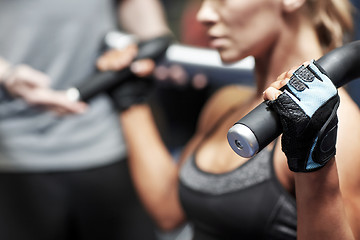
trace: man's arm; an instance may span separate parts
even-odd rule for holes
[[[2,83],[7,76],[11,68],[11,64],[9,63],[4,59],[0,57],[0,84]]]
[[[158,0],[123,0],[119,2],[118,13],[120,23],[124,30],[136,35],[141,39],[149,39],[161,35],[165,34],[170,33],[166,20],[165,14],[163,8],[161,4]]]

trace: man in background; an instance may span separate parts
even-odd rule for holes
[[[133,188],[128,169],[126,158],[126,147],[118,120],[118,114],[108,96],[104,94],[94,98],[86,105],[69,101],[64,93],[60,91],[82,83],[96,71],[95,65],[102,39],[108,31],[114,30],[121,25],[122,29],[136,35],[141,39],[149,39],[168,32],[161,6],[157,0],[125,0],[117,2],[109,0],[64,0],[60,1],[50,0],[0,0],[0,80],[1,84],[0,99],[0,236],[1,240],[20,240],[107,239],[154,239],[154,229],[152,223],[139,202]],[[81,113],[73,115],[63,115],[67,113]]]

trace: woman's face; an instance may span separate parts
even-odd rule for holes
[[[231,62],[239,60],[250,55],[260,57],[267,52],[275,41],[282,27],[282,15],[281,0],[204,0],[196,18],[207,27],[207,33],[210,38],[210,46],[218,50],[223,61],[226,62]]]

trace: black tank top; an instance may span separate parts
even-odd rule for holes
[[[295,199],[286,191],[278,180],[274,172],[272,151],[265,149],[253,158],[234,170],[223,174],[216,174],[205,172],[198,168],[193,156],[187,161],[183,165],[180,172],[179,192],[182,205],[189,220],[193,224],[194,230],[194,240],[208,240],[212,239],[221,240],[238,239],[242,240],[281,239],[285,240],[292,239],[296,239],[296,206]]]

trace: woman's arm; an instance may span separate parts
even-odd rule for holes
[[[337,149],[336,160],[340,185],[340,189],[345,207],[346,215],[349,223],[350,223],[355,239],[360,239],[360,182],[360,176],[359,172],[360,166],[360,124],[360,110],[357,104],[354,102],[345,89],[341,88],[339,89],[340,105],[338,112],[339,122],[339,126],[337,142]]]
[[[152,115],[151,110],[147,104],[135,105],[122,113],[120,118],[124,133],[125,139],[127,143],[129,162],[132,175],[138,193],[143,203],[158,224],[161,229],[168,230],[173,229],[184,221],[184,214],[179,200],[178,191],[178,167],[164,144],[158,131]]]
[[[329,162],[323,169],[309,174],[305,174],[295,173],[296,188],[299,219],[299,223],[298,227],[299,233],[304,234],[303,239],[317,239],[315,236],[305,236],[310,233],[306,229],[313,229],[309,226],[313,224],[313,228],[318,230],[319,239],[360,239],[360,175],[357,173],[360,168],[360,160],[358,156],[360,155],[360,128],[359,124],[360,118],[360,112],[358,107],[352,100],[344,89],[339,89],[340,100],[340,106],[338,111],[339,123],[339,127],[336,148],[337,148],[336,159]],[[331,234],[323,238],[322,234]],[[312,221],[312,219],[320,219],[317,221]]]
[[[324,232],[332,235],[326,238],[321,236],[317,239],[360,239],[360,175],[358,174],[360,167],[360,160],[358,156],[360,155],[360,128],[359,124],[360,118],[360,112],[357,105],[351,99],[344,89],[339,89],[340,100],[340,106],[338,111],[339,123],[339,127],[336,148],[337,148],[336,159],[328,163],[322,170],[308,174],[295,174],[299,221],[298,229],[300,233],[304,234],[302,239],[316,239],[315,236],[305,236],[309,233],[306,229],[319,229],[318,234],[321,234],[321,228]],[[319,221],[309,221],[309,219],[319,219]],[[314,226],[314,222],[319,226]],[[319,217],[315,218],[317,214]]]
[[[150,107],[144,103],[135,103],[126,110],[122,109],[120,116],[120,121],[127,146],[130,169],[136,189],[144,205],[159,227],[165,230],[173,229],[184,221],[184,214],[180,205],[177,188],[178,180],[178,167],[162,140],[155,123],[153,117]],[[167,26],[165,16],[161,5],[158,0],[121,0],[118,7],[119,22],[125,30],[137,36],[143,40],[153,38],[170,32]],[[133,58],[138,53],[136,48],[130,47],[120,51],[113,51],[100,57],[97,64],[99,69],[103,71],[111,70],[116,71],[130,65],[133,72],[140,76],[145,76],[150,75],[154,68],[154,63],[149,60],[141,60],[131,63]],[[121,87],[116,90],[116,101],[121,101]],[[144,82],[149,79],[143,79]]]
[[[138,192],[144,204],[155,219],[160,227],[164,229],[170,229],[182,223],[185,217],[180,202],[178,194],[178,164],[175,163],[163,142],[155,124],[151,110],[148,105],[134,105],[122,113],[120,117],[129,153],[131,172]],[[196,133],[186,145],[180,157],[180,164],[188,158],[195,150],[199,143],[203,141],[207,132],[211,131],[224,115],[235,106],[239,106],[247,101],[254,93],[254,88],[244,87],[229,86],[221,89],[213,95],[205,105],[199,117]]]
[[[321,169],[317,171],[309,173],[295,173],[295,183],[297,207],[298,219],[298,240],[306,239],[321,240],[325,239],[329,240],[334,239],[355,239],[353,234],[347,217],[345,213],[345,209],[343,200],[339,185],[339,180],[335,158],[333,158]]]
[[[119,2],[118,12],[120,25],[127,31],[137,36],[141,39],[150,39],[162,35],[170,33],[166,20],[165,13],[161,4],[158,0],[123,0]]]
[[[289,168],[294,172],[298,219],[298,239],[302,240],[309,239],[354,239],[355,232],[353,219],[350,218],[348,212],[354,210],[346,201],[352,194],[348,192],[349,186],[343,183],[355,182],[356,178],[346,179],[346,171],[350,169],[351,165],[345,166],[343,162],[346,158],[343,152],[344,129],[342,123],[339,129],[340,143],[336,144],[338,128],[337,108],[339,103],[339,97],[337,91],[328,78],[317,68],[316,64],[304,64],[306,66],[283,74],[265,91],[264,98],[270,100],[269,104],[279,115],[283,127],[282,148],[287,158]],[[335,160],[335,143],[339,152],[337,161],[342,164],[341,169]],[[359,156],[354,151],[354,156]],[[353,167],[359,165],[354,163]],[[280,87],[284,91],[279,91]]]

